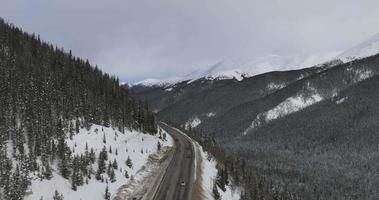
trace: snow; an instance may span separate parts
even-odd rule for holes
[[[171,87],[167,88],[166,87],[165,91],[168,92],[172,91],[174,89]]]
[[[131,180],[124,177],[124,170],[128,170],[129,176],[138,176],[137,172],[144,166],[148,159],[149,155],[157,151],[157,142],[160,141],[163,146],[172,146],[173,142],[171,138],[167,134],[167,141],[161,141],[158,137],[142,133],[134,130],[125,132],[125,134],[111,128],[104,127],[99,125],[92,125],[89,131],[81,128],[79,133],[74,135],[72,139],[65,139],[69,147],[74,150],[74,155],[79,155],[85,151],[86,144],[88,144],[89,150],[93,148],[97,156],[105,145],[107,150],[112,146],[112,153],[108,153],[108,161],[112,161],[116,159],[118,164],[118,168],[115,172],[116,176],[116,181],[112,183],[109,181],[108,185],[110,193],[114,195],[117,189],[122,185],[126,184]],[[51,199],[55,190],[63,194],[65,199],[100,200],[104,199],[104,195],[106,184],[96,180],[93,174],[87,185],[85,182],[83,186],[78,186],[77,191],[73,191],[71,188],[71,181],[64,178],[59,175],[59,172],[56,161],[53,165],[53,176],[51,180],[46,180],[40,181],[37,177],[33,177],[32,180],[31,190],[32,194],[25,197],[26,200],[38,200],[42,197],[45,199]],[[125,161],[129,155],[133,164],[133,168],[128,168]],[[97,161],[92,166],[95,172],[97,168]],[[103,143],[103,138],[104,134],[106,138],[106,144]],[[107,177],[107,173],[103,174],[105,180]],[[118,155],[114,155],[117,148]]]
[[[243,80],[246,77],[250,77],[272,71],[282,71],[299,69],[322,65],[323,64],[331,61],[340,60],[343,62],[348,62],[357,59],[374,55],[379,53],[379,33],[369,39],[345,51],[336,51],[316,53],[289,56],[271,55],[250,59],[225,59],[207,67],[203,67],[192,72],[184,76],[175,76],[164,79],[148,79],[138,82],[132,85],[159,86],[164,86],[173,85],[179,82],[185,81],[189,84],[200,78],[205,78],[210,80],[221,79],[235,79],[239,81]]]
[[[243,133],[243,135],[246,135],[248,131],[252,130],[261,125],[262,121],[267,123],[278,118],[280,118],[295,112],[297,112],[307,107],[323,100],[323,98],[318,94],[313,94],[309,96],[301,95],[299,95],[291,97],[288,98],[273,108],[263,113],[258,114],[251,124]]]
[[[157,86],[166,86],[173,85],[179,82],[185,81],[189,84],[198,79],[203,78],[210,80],[236,79],[236,80],[240,81],[247,77],[251,77],[260,74],[272,71],[281,71],[299,69],[319,65],[335,58],[335,57],[342,52],[338,51],[338,52],[317,53],[311,54],[291,56],[268,55],[268,56],[252,59],[226,59],[216,63],[216,64],[196,70],[184,76],[176,76],[165,79],[148,79],[138,82],[132,85]]]
[[[194,128],[201,124],[201,120],[197,117],[196,117],[189,119],[185,124],[185,129],[187,129],[187,130],[191,128]]]
[[[347,62],[351,61],[355,59],[358,59],[374,55],[379,53],[379,34],[376,34],[367,40],[357,45],[352,48],[345,51],[336,57],[339,59],[343,61],[343,62]]]
[[[309,97],[298,96],[292,97],[287,98],[286,100],[267,112],[266,111],[266,115],[265,121],[270,121],[298,111],[303,109],[309,106],[322,100],[323,99],[319,94],[315,94]]]
[[[183,81],[183,79],[182,77],[178,77],[174,76],[175,77],[171,77],[163,79],[147,79],[137,82],[131,85],[136,86],[143,86],[150,87],[155,86],[164,87],[176,84],[177,83]]]
[[[342,97],[344,98],[341,98],[335,101],[336,104],[340,104],[346,101],[347,99],[347,97]]]
[[[216,168],[217,162],[213,157],[203,150],[201,146],[197,144],[197,149],[198,147],[200,151],[201,163],[201,177],[200,175],[203,200],[212,200],[214,199],[213,194],[213,185],[216,179],[217,174],[217,170]],[[225,192],[218,188],[218,190],[220,194],[222,200],[239,200],[240,198],[240,190],[237,188],[235,188],[230,184],[226,186],[226,190]]]
[[[371,70],[359,69],[358,69],[354,71],[354,82],[359,82],[367,79],[373,76],[374,74]]]
[[[268,89],[266,90],[276,90],[284,88],[284,87],[287,85],[283,83],[277,84],[279,83],[269,83],[266,88]]]
[[[210,112],[205,115],[208,117],[214,117],[216,114],[217,113],[211,112]]]

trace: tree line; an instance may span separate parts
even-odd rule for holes
[[[64,141],[68,132],[72,133],[81,126],[89,128],[93,123],[108,127],[112,126],[123,132],[127,129],[135,129],[147,133],[156,134],[155,116],[149,110],[147,103],[138,100],[128,87],[120,84],[118,78],[103,72],[96,66],[91,65],[89,61],[81,59],[72,55],[71,51],[66,51],[42,40],[34,34],[28,34],[21,29],[0,19],[0,157],[0,187],[3,191],[4,199],[22,199],[30,182],[29,173],[36,171],[43,171],[43,177],[48,179],[51,175],[50,162],[55,159],[59,159],[61,174],[65,177],[74,176],[73,188],[83,183],[79,176],[84,172],[78,169],[82,164],[82,159],[73,156]],[[41,159],[42,164],[36,162]]]

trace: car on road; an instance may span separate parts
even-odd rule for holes
[[[184,187],[185,186],[185,182],[183,180],[180,184],[181,187]]]

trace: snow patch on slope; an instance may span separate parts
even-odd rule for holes
[[[344,102],[348,99],[348,97],[345,97],[341,98],[335,101],[336,104],[340,104]]]
[[[158,136],[154,136],[135,131],[126,131],[125,134],[114,129],[97,125],[92,125],[89,131],[81,128],[79,133],[74,135],[72,140],[66,139],[69,148],[76,150],[72,153],[77,156],[85,152],[85,147],[87,143],[89,150],[93,148],[97,158],[104,145],[108,151],[111,146],[113,152],[108,154],[108,161],[112,161],[116,159],[119,168],[115,170],[116,178],[116,182],[107,182],[111,195],[114,195],[119,187],[130,182],[132,176],[136,177],[138,172],[145,164],[150,154],[157,152],[157,142],[159,141],[164,146],[172,146],[173,142],[170,136],[167,134],[167,141],[160,140]],[[52,199],[55,190],[64,195],[64,199],[100,200],[104,199],[104,193],[107,183],[96,180],[94,176],[81,186],[78,186],[77,191],[71,190],[71,180],[64,179],[59,173],[58,164],[55,162],[53,166],[53,176],[51,180],[41,180],[37,176],[32,177],[31,194],[25,197],[26,200],[36,200],[41,198],[46,199]],[[132,168],[127,167],[125,162],[128,156],[131,158],[133,164]],[[92,166],[95,173],[97,169],[97,160]],[[128,179],[123,175],[127,169],[130,178]],[[106,143],[102,143],[104,135],[106,139]],[[104,179],[109,178],[105,172]],[[116,148],[118,155],[115,154]]]
[[[283,83],[277,84],[279,83],[270,83],[266,86],[267,90],[276,90],[284,88],[284,87],[287,85]]]
[[[188,130],[191,128],[194,128],[201,124],[201,120],[197,117],[196,117],[189,119],[185,124],[185,129]]]
[[[246,135],[248,131],[249,131],[259,126],[264,122],[266,123],[279,118],[283,117],[292,113],[297,112],[307,107],[323,100],[323,98],[318,94],[314,94],[310,96],[308,96],[300,95],[287,98],[287,99],[279,104],[273,108],[263,113],[258,114],[256,118],[254,119],[252,123],[243,133],[243,135]]]
[[[375,74],[370,70],[363,69],[359,69],[354,71],[354,76],[353,81],[355,82],[359,82],[367,79],[373,76]]]
[[[208,117],[214,117],[216,114],[217,113],[211,112],[210,112],[205,115]]]

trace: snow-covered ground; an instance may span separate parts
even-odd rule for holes
[[[154,136],[135,131],[125,131],[125,134],[114,129],[93,124],[89,131],[82,129],[70,139],[66,139],[67,144],[72,149],[74,155],[79,155],[84,152],[87,144],[89,150],[93,148],[97,158],[104,145],[108,151],[108,161],[112,161],[116,160],[118,164],[118,168],[115,172],[116,178],[115,182],[108,181],[109,192],[114,195],[119,187],[130,182],[133,177],[138,177],[137,173],[146,163],[150,154],[157,152],[157,146],[158,140],[164,146],[172,146],[173,142],[169,134],[166,141],[159,139],[158,135]],[[100,200],[104,199],[105,190],[107,183],[96,180],[94,176],[86,182],[86,177],[84,185],[78,186],[77,191],[71,190],[71,181],[66,179],[59,175],[59,171],[56,163],[53,164],[53,176],[51,180],[39,180],[36,176],[32,180],[32,184],[30,189],[32,193],[24,198],[28,200],[48,199],[52,199],[55,190],[64,195],[64,199],[73,200]],[[133,166],[130,168],[125,164],[128,157],[132,160]],[[95,172],[97,168],[97,161],[92,166]],[[125,170],[129,173],[129,178],[125,178]],[[107,173],[103,173],[104,179],[108,178]],[[109,149],[112,149],[112,153],[110,153]],[[104,137],[106,142],[103,141]]]
[[[213,189],[214,183],[216,179],[217,173],[216,164],[217,166],[217,161],[213,157],[203,150],[203,149],[198,143],[194,143],[195,147],[197,150],[198,157],[197,161],[198,167],[198,171],[196,179],[200,179],[196,181],[195,180],[195,184],[200,184],[200,188],[197,192],[200,194],[195,194],[197,198],[204,200],[213,200],[214,198],[213,193]],[[218,186],[218,191],[220,195],[222,200],[239,200],[241,191],[238,187],[234,187],[231,182],[230,184],[226,186],[226,191],[222,191]]]
[[[196,117],[189,119],[185,124],[185,129],[188,130],[191,128],[194,128],[201,124],[201,120],[197,117]]]
[[[345,51],[336,57],[339,59],[343,61],[344,62],[348,62],[352,60],[366,57],[374,55],[379,53],[379,34],[376,34],[367,40]]]
[[[318,93],[309,96],[299,95],[291,97],[288,98],[273,108],[263,113],[258,114],[256,118],[254,119],[252,123],[243,133],[243,135],[246,135],[248,131],[249,131],[257,127],[263,122],[268,122],[284,116],[288,115],[292,113],[297,112],[307,107],[323,100],[323,99]]]

